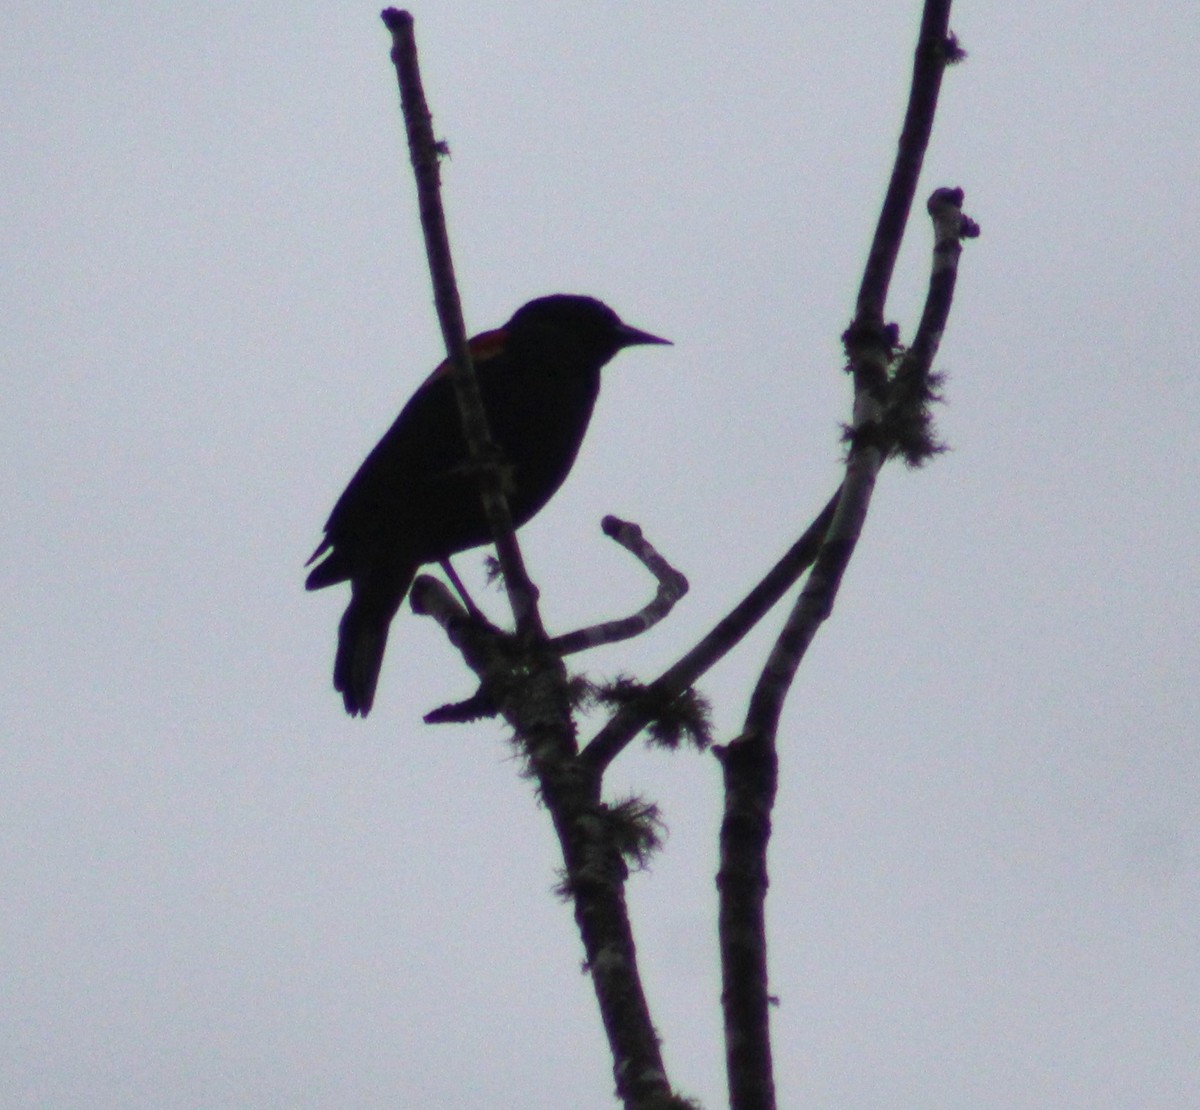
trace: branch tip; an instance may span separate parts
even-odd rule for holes
[[[961,211],[964,195],[963,189],[957,187],[945,187],[934,190],[927,203],[927,210],[934,222],[939,241],[953,241],[980,237],[980,227],[976,222]]]
[[[388,30],[395,34],[407,28],[411,28],[413,24],[413,17],[409,11],[392,8],[386,8],[381,13],[381,18]]]

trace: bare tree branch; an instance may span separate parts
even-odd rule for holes
[[[884,438],[893,454],[900,455],[910,467],[918,467],[945,449],[937,438],[931,411],[932,404],[940,399],[941,376],[931,371],[952,303],[963,239],[978,237],[979,225],[961,213],[962,189],[939,188],[929,198],[927,209],[934,222],[935,243],[933,264],[922,317],[912,343],[900,359],[892,378],[888,403],[883,419]]]
[[[563,851],[565,866],[564,892],[572,898],[590,972],[613,1057],[617,1091],[628,1109],[684,1106],[671,1092],[636,965],[636,952],[624,892],[629,868],[623,856],[622,829],[599,798],[600,780],[576,759],[565,672],[560,658],[543,645],[541,658],[531,659],[531,648],[518,645],[514,637],[475,622],[440,581],[422,574],[411,587],[414,612],[435,616],[480,680],[482,689],[514,730],[549,811]],[[513,669],[514,655],[528,671]]]
[[[776,737],[784,700],[809,644],[832,609],[842,577],[861,533],[878,471],[893,453],[916,464],[938,450],[929,413],[938,381],[930,368],[950,309],[962,239],[979,231],[961,212],[961,190],[939,190],[930,200],[936,239],[929,297],[912,347],[897,360],[897,330],[883,322],[885,300],[930,134],[943,68],[962,55],[948,31],[950,0],[927,0],[915,59],[913,82],[897,157],[860,288],[854,319],[843,337],[855,389],[845,480],[801,538],[728,616],[652,684],[615,691],[628,700],[580,753],[563,654],[637,635],[664,617],[687,588],[686,579],[664,561],[634,525],[606,517],[605,531],[638,557],[658,579],[657,596],[637,614],[547,640],[537,609],[537,592],[525,573],[505,496],[503,461],[491,439],[470,358],[439,195],[439,145],[420,85],[411,15],[388,8],[382,16],[390,29],[439,316],[452,363],[466,437],[516,619],[516,636],[491,626],[462,590],[466,610],[437,579],[421,575],[412,587],[413,610],[435,617],[481,681],[479,691],[468,701],[433,711],[426,720],[464,720],[499,712],[513,729],[555,826],[565,861],[564,893],[571,897],[612,1055],[618,1094],[628,1110],[673,1110],[691,1105],[671,1092],[640,980],[624,892],[629,858],[638,862],[653,843],[654,807],[636,799],[615,808],[601,801],[602,774],[631,740],[738,642],[811,566],[811,571],[750,697],[743,733],[719,752],[725,787],[718,889],[727,1061],[732,1110],[774,1110],[765,927],[766,859],[778,773]]]
[[[492,701],[515,732],[553,822],[565,863],[564,891],[572,898],[589,970],[611,1050],[617,1092],[629,1110],[683,1106],[671,1092],[637,968],[636,954],[624,892],[629,870],[622,851],[628,840],[600,798],[600,776],[580,762],[567,675],[561,657],[548,646],[537,608],[537,594],[524,569],[502,485],[502,466],[490,436],[468,349],[439,194],[438,147],[420,82],[411,14],[387,8],[381,15],[393,38],[393,49],[440,321],[455,370],[454,379],[472,462],[479,468],[484,502],[516,619],[517,635],[511,637],[471,617],[436,580],[422,575],[411,589],[414,610],[435,616],[481,680],[481,696]]]
[[[503,458],[491,435],[470,353],[440,193],[440,160],[446,148],[434,138],[432,118],[422,87],[411,13],[387,8],[381,16],[393,38],[392,59],[396,68],[410,154],[418,191],[420,217],[432,276],[436,308],[448,354],[453,366],[453,381],[472,467],[478,471],[484,510],[494,538],[518,632],[528,638],[544,638],[545,634],[537,606],[537,592],[528,576],[517,541],[504,487]]]
[[[819,627],[832,610],[842,576],[857,543],[879,471],[891,449],[884,423],[890,399],[895,330],[884,326],[885,301],[932,128],[943,68],[961,55],[948,30],[950,0],[927,0],[923,15],[907,112],[891,179],[865,269],[854,320],[843,337],[856,389],[845,480],[813,569],[765,665],[751,697],[742,735],[719,752],[725,787],[725,807],[720,836],[719,921],[730,1110],[774,1110],[776,1104],[770,1038],[765,900],[768,886],[767,855],[778,774],[777,731],[782,708],[800,662]],[[933,269],[935,282],[945,267],[946,250],[942,227],[950,225],[939,203]],[[932,331],[921,340],[926,350],[936,349]],[[954,229],[956,240],[966,227],[960,218]]]
[[[601,521],[604,533],[636,556],[658,580],[656,596],[639,612],[626,618],[610,621],[556,637],[550,641],[551,647],[563,656],[638,636],[664,619],[689,589],[687,578],[671,566],[644,537],[641,526],[609,515]]]
[[[895,162],[864,271],[856,306],[856,318],[867,322],[882,323],[886,298],[931,134],[941,82],[946,65],[965,56],[949,31],[951,0],[926,0],[916,49],[909,98]]]
[[[898,379],[905,375],[918,376],[928,375],[942,338],[952,305],[963,239],[979,237],[979,225],[961,211],[964,196],[962,188],[939,188],[928,198],[927,209],[933,222],[935,235],[934,254],[929,287],[918,329],[896,375]]]

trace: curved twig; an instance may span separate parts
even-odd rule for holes
[[[635,637],[664,619],[690,588],[686,577],[671,566],[644,537],[641,526],[610,515],[602,519],[603,532],[637,557],[658,580],[658,588],[654,598],[637,613],[625,618],[613,620],[552,638],[549,645],[562,656]]]

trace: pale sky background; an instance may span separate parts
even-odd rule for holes
[[[328,676],[344,591],[304,594],[302,565],[338,492],[410,392],[441,357],[380,4],[10,4],[0,34],[0,401],[3,411],[0,563],[0,1106],[24,1108],[605,1108],[614,1106],[609,1060],[569,908],[555,900],[557,845],[497,726],[426,728],[424,711],[472,692],[472,679],[436,629],[406,610],[396,622],[373,716],[347,719]],[[961,2],[953,23],[971,58],[948,76],[921,192],[960,184],[984,237],[968,244],[940,366],[950,374],[941,426],[954,451],[922,472],[886,471],[851,572],[787,703],[769,900],[780,1106],[862,1110],[1171,1109],[1200,1106],[1200,782],[1196,395],[1200,17],[1193,3]],[[607,511],[637,520],[694,587],[665,626],[586,660],[592,674],[654,676],[717,620],[802,529],[835,485],[849,394],[839,351],[902,118],[919,3],[454,2],[414,10],[435,125],[452,147],[445,192],[470,329],[494,327],[532,295],[587,291],[677,344],[618,357],[572,480],[522,537],[554,631],[627,612],[650,596],[646,575],[598,531]],[[630,887],[645,975],[675,1084],[711,1109],[724,1105],[713,887],[720,797],[715,759],[634,753],[613,769],[612,793],[639,789],[665,808],[668,848]],[[780,616],[702,683],[728,740]],[[888,309],[910,337],[928,273],[929,222],[918,209]],[[478,554],[458,561],[478,581]]]

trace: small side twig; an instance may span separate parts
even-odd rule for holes
[[[919,467],[946,448],[938,441],[931,411],[932,404],[940,399],[941,375],[934,373],[932,367],[951,308],[963,239],[978,237],[980,227],[962,212],[963,191],[956,188],[939,188],[928,198],[927,209],[933,221],[935,239],[929,285],[921,319],[912,342],[900,359],[892,378],[888,405],[883,418],[883,429],[892,454],[901,456],[910,467]]]
[[[411,589],[411,604],[415,615],[433,617],[447,634],[447,638],[458,648],[481,679],[478,689],[472,696],[460,702],[444,704],[428,712],[422,719],[428,724],[467,723],[498,714],[497,683],[504,681],[508,673],[507,662],[517,654],[514,638],[489,623],[483,615],[464,606],[442,582],[430,575],[419,575]]]
[[[479,672],[485,672],[496,667],[496,657],[514,654],[513,637],[484,620],[480,620],[469,613],[446,585],[432,575],[422,574],[415,579],[410,591],[413,611],[420,616],[430,616],[440,625],[451,643],[462,652],[469,666]]]
[[[658,587],[654,598],[636,614],[565,634],[551,639],[550,646],[562,656],[631,638],[643,633],[666,617],[689,588],[687,578],[671,566],[644,537],[641,526],[610,515],[601,520],[603,532],[637,557],[657,579]]]

